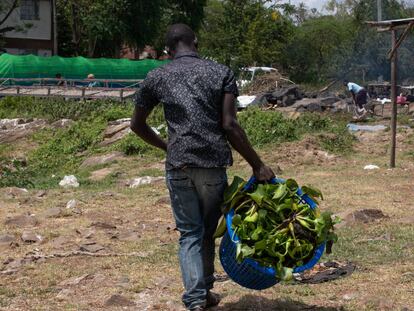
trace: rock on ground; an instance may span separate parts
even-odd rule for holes
[[[37,243],[42,241],[43,240],[42,236],[33,232],[29,231],[25,231],[22,233],[21,240],[27,243]]]
[[[113,295],[105,302],[105,306],[122,307],[135,306],[135,303],[129,299],[121,295],[117,294],[114,295]]]
[[[11,217],[7,219],[6,218],[5,225],[9,226],[20,227],[31,227],[36,226],[40,223],[39,222],[36,217],[27,215],[20,215],[12,217]]]
[[[112,144],[120,140],[131,132],[130,125],[130,118],[126,118],[110,122],[104,133],[104,140],[98,145],[103,146],[107,146]]]
[[[29,191],[28,190],[24,188],[12,187],[7,187],[9,188],[5,188],[6,192],[7,193],[5,193],[7,197],[12,198],[26,197],[29,195]]]
[[[9,244],[15,241],[15,237],[12,235],[7,234],[4,234],[0,235],[0,244]]]
[[[69,188],[73,187],[75,188],[79,187],[79,183],[77,179],[74,175],[68,175],[70,176],[65,176],[59,183],[60,186],[64,188]]]
[[[80,168],[84,168],[98,165],[107,164],[121,159],[125,157],[124,156],[122,152],[113,152],[108,154],[96,156],[91,157],[87,159],[81,164]]]
[[[74,199],[71,199],[71,200],[67,202],[66,207],[66,209],[73,209],[77,207],[78,203],[78,201]]]
[[[69,119],[63,119],[56,121],[51,124],[52,127],[55,128],[67,128],[71,126],[75,123],[73,120]]]
[[[89,178],[89,180],[94,181],[100,181],[104,179],[108,176],[112,174],[114,171],[114,169],[110,168],[102,168],[104,169],[97,170],[92,172]]]
[[[61,208],[57,207],[53,207],[55,208],[50,208],[43,212],[42,215],[43,216],[47,218],[55,218],[59,217],[64,216],[64,212]]]
[[[37,119],[24,119],[18,118],[20,119],[0,119],[0,143],[10,143],[14,142],[19,139],[29,136],[37,130],[47,127],[47,123],[45,120]]]

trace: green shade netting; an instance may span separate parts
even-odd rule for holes
[[[136,61],[125,59],[117,59],[99,58],[93,59],[81,57],[66,58],[57,56],[49,57],[42,57],[31,55],[18,56],[7,54],[0,55],[0,78],[54,78],[57,73],[61,74],[63,78],[70,79],[86,79],[88,74],[94,74],[96,79],[131,79],[136,80],[145,78],[148,72],[166,63],[166,61],[150,60],[142,60]]]

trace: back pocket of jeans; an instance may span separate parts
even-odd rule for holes
[[[193,185],[191,179],[187,177],[178,177],[174,178],[169,178],[168,180],[169,184],[172,189],[189,189],[193,188]]]

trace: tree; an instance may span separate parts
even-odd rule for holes
[[[353,19],[355,27],[353,45],[349,47],[352,52],[349,57],[349,59],[345,66],[362,67],[366,68],[366,78],[374,80],[381,76],[385,79],[390,79],[390,63],[386,56],[391,44],[391,38],[389,33],[379,33],[374,29],[369,28],[364,21],[377,20],[377,12],[376,1],[365,0],[355,1],[347,0],[349,3],[349,14]],[[414,65],[412,62],[412,50],[414,43],[413,37],[409,36],[406,41],[401,47],[399,61],[405,66],[400,66],[400,77],[405,78],[410,76],[414,70]],[[383,10],[383,19],[396,19],[409,17],[409,12],[405,6],[404,2],[400,2],[396,0],[382,0]]]
[[[143,46],[154,37],[157,32],[157,23],[160,18],[160,11],[159,7],[163,0],[154,0],[150,1],[140,0],[137,1],[129,0],[58,0],[57,5],[59,25],[59,38],[61,55],[84,55],[89,57],[110,56],[115,56],[123,43],[128,43],[133,46]],[[71,37],[70,41],[67,40]]]
[[[0,48],[2,44],[2,40],[1,40],[5,33],[15,30],[17,26],[2,26],[18,6],[20,1],[16,0],[11,0],[13,1],[8,1],[0,3],[0,16],[3,16],[0,20]]]
[[[342,63],[349,53],[349,47],[352,43],[352,20],[348,19],[339,19],[333,16],[321,16],[323,17],[314,18],[307,20],[301,25],[297,27],[294,38],[289,47],[290,54],[286,60],[285,67],[292,79],[298,82],[322,82],[329,76],[336,73],[341,72]]]
[[[148,44],[154,44],[161,45],[163,35],[168,25],[177,22],[184,22],[196,29],[200,24],[203,16],[203,8],[206,0],[197,1],[189,0],[174,1],[160,0],[58,0],[57,4],[59,31],[59,55],[84,55],[90,57],[116,57],[122,45],[126,44],[134,48],[141,48]]]
[[[268,66],[277,65],[285,55],[286,51],[286,47],[291,37],[291,32],[293,28],[292,22],[285,17],[275,6],[269,5],[269,1],[259,0],[225,0],[223,1],[213,0],[208,2],[206,10],[206,17],[204,21],[200,32],[201,52],[204,56],[211,58],[230,66],[237,72],[241,67],[253,65],[262,66],[266,65]]]
[[[207,2],[207,0],[200,0],[196,1],[192,0],[165,0],[161,8],[161,17],[157,24],[157,28],[158,32],[157,35],[151,43],[155,46],[158,51],[163,51],[165,46],[165,34],[169,26],[173,24],[180,23],[184,23],[190,26],[194,31],[198,31],[203,21],[205,12],[204,10]]]

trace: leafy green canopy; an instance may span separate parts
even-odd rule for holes
[[[237,0],[231,0],[219,1],[215,0],[209,2],[209,6],[206,9],[206,15],[200,35],[201,49],[202,54],[230,66],[237,71],[242,67],[255,64],[260,65],[269,65],[276,62],[282,55],[285,51],[285,47],[292,35],[293,29],[293,24],[272,7],[264,6],[267,1]]]
[[[149,44],[161,45],[166,28],[170,23],[185,22],[195,29],[199,28],[204,12],[205,0],[199,1],[186,0],[182,1],[174,0],[92,0],[57,0],[59,39],[59,55],[66,56],[80,55],[91,57],[119,57],[120,48],[125,44],[134,48],[141,48]]]
[[[333,242],[337,242],[337,237],[334,231],[334,225],[337,221],[332,219],[331,214],[327,212],[321,213],[317,210],[313,210],[297,193],[299,186],[295,180],[289,179],[283,183],[271,184],[258,184],[252,190],[244,191],[246,183],[242,178],[236,176],[224,195],[223,212],[227,213],[234,208],[235,214],[232,220],[232,227],[241,241],[237,243],[236,260],[241,263],[245,258],[252,258],[264,266],[275,268],[280,279],[289,280],[292,276],[293,268],[303,265],[312,258],[316,247],[326,241],[327,245],[327,252],[330,253]],[[302,187],[303,193],[309,196],[316,202],[316,198],[323,198],[321,191],[309,186]],[[224,235],[226,228],[225,217],[217,228],[215,238]]]
[[[379,34],[364,23],[369,20],[377,20],[376,1],[368,0],[357,1],[353,0],[329,0],[324,13],[307,7],[305,2],[298,6],[263,0],[210,0],[205,10],[205,17],[200,34],[201,54],[231,66],[236,71],[245,66],[271,66],[280,69],[295,81],[318,84],[331,79],[342,79],[346,77],[360,81],[366,79],[377,79],[380,75],[389,80],[389,62],[386,57],[386,53],[390,47],[391,41],[389,34],[383,33]],[[402,79],[411,77],[414,67],[412,60],[412,51],[414,47],[414,37],[410,35],[400,49],[400,75]],[[384,19],[403,18],[413,16],[414,10],[404,2],[393,0],[383,0]]]

